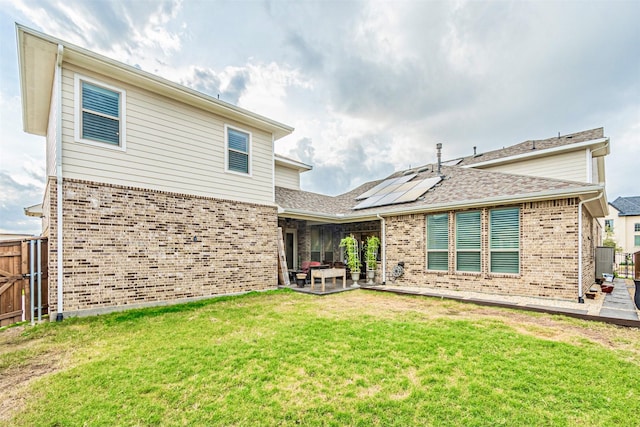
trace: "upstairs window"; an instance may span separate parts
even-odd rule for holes
[[[449,215],[446,213],[443,214],[429,215],[427,217],[427,270],[448,271],[449,225]]]
[[[491,210],[489,223],[490,231],[489,241],[490,253],[490,271],[493,273],[510,273],[519,274],[520,216],[520,212],[519,208],[511,208],[509,209],[499,209]]]
[[[603,222],[605,222],[605,231],[613,231],[613,225],[614,221],[611,219],[607,219]],[[640,225],[640,224],[636,224],[639,225]]]
[[[470,212],[462,212],[456,213],[456,271],[481,272],[481,216],[480,211],[472,211]]]
[[[251,134],[247,132],[227,126],[225,126],[226,136],[225,134],[227,149],[226,154],[226,167],[227,171],[250,175],[250,158]]]
[[[124,149],[125,122],[124,118],[125,102],[125,92],[109,85],[76,75],[75,80],[76,106],[75,135],[77,141],[112,148]]]
[[[634,227],[635,232],[640,232],[640,223],[636,223],[635,222]]]

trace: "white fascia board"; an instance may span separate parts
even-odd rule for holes
[[[470,168],[509,163],[520,160],[546,156],[552,154],[556,154],[564,152],[573,151],[609,142],[609,137],[605,137],[592,140],[571,144],[540,150],[532,150],[528,152],[516,155],[494,159],[462,166],[465,168]],[[599,156],[609,154],[608,149]]]
[[[292,133],[294,128],[228,103],[147,72],[53,37],[16,23],[19,39],[19,46],[22,40],[21,34],[31,36],[56,45],[60,44],[64,46],[65,52],[65,61],[128,83],[217,114],[230,119],[273,133],[276,140]]]
[[[308,171],[314,168],[310,165],[300,162],[296,160],[285,157],[278,154],[274,154],[275,163],[281,165],[296,169],[300,171]]]

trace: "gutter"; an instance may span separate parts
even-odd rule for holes
[[[603,193],[600,193],[598,196],[588,199],[579,202],[578,207],[578,263],[578,303],[584,303],[583,292],[583,245],[582,212],[582,208],[583,204],[596,200],[602,197]]]
[[[57,298],[57,308],[56,321],[63,321],[63,227],[63,188],[62,181],[63,177],[62,170],[62,95],[61,91],[62,85],[62,65],[64,52],[64,48],[62,44],[58,44],[55,73],[56,97],[57,112],[56,117],[56,176],[57,198]]]

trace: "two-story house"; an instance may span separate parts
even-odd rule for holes
[[[306,192],[300,188],[300,174],[311,169],[309,165],[273,153],[276,140],[294,131],[291,127],[17,24],[24,131],[46,137],[47,181],[42,206],[44,234],[49,237],[49,308],[58,318],[182,301],[277,287],[277,229],[282,226],[288,266],[296,269],[303,260],[339,262],[344,258],[338,243],[348,233],[363,241],[371,234],[382,239],[378,282],[390,281],[390,270],[402,261],[406,273],[397,279],[395,285],[438,287],[578,300],[594,281],[593,253],[600,237],[596,219],[607,214],[603,156],[609,153],[609,142],[600,129],[519,144],[501,150],[400,171],[335,197]]]
[[[610,232],[614,240],[621,249],[623,254],[631,254],[640,251],[640,196],[635,196],[631,197],[619,197],[609,203],[610,208],[610,213],[604,219],[604,230]]]

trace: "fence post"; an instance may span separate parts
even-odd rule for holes
[[[42,292],[41,257],[41,239],[37,239],[37,272],[38,298],[38,321],[40,322],[42,319]]]
[[[30,293],[29,297],[30,303],[30,319],[32,326],[35,322],[34,315],[34,272],[35,244],[34,240],[29,240],[29,271]]]

